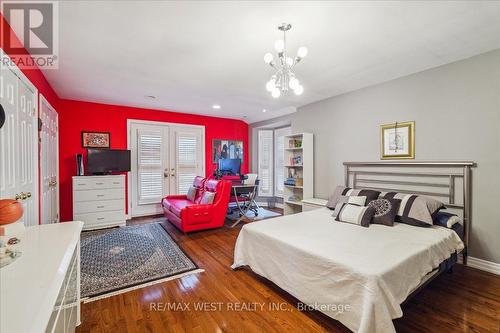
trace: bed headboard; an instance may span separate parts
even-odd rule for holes
[[[359,188],[374,189],[387,192],[397,192],[417,194],[434,197],[445,203],[448,208],[461,211],[464,225],[464,242],[466,247],[464,251],[464,262],[466,258],[469,239],[469,234],[471,219],[471,168],[476,166],[476,162],[470,161],[459,162],[453,161],[431,161],[427,162],[405,161],[398,162],[344,162],[345,174],[344,172],[345,186],[357,189]]]

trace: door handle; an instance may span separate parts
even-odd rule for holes
[[[168,169],[165,169],[164,172],[164,178],[168,178],[169,176]]]
[[[21,199],[21,195],[20,194],[16,194],[15,196],[15,200],[20,200]]]
[[[31,198],[32,195],[31,192],[27,192],[26,195],[27,198]]]

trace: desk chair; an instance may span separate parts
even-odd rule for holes
[[[247,174],[246,176],[247,178],[243,180],[243,184],[248,185],[256,185],[255,192],[256,190],[257,192],[260,181],[257,174]],[[257,217],[259,208],[260,208],[255,200],[256,196],[256,195],[251,199],[249,211],[250,209]]]

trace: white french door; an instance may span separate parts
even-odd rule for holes
[[[131,170],[129,182],[130,195],[129,204],[132,216],[141,216],[162,213],[160,202],[162,198],[171,194],[185,194],[192,183],[195,176],[205,174],[204,169],[205,162],[204,149],[204,126],[183,125],[135,120],[129,120],[128,124],[129,130],[129,148],[131,152]]]
[[[37,194],[38,184],[38,159],[37,114],[37,90],[18,69],[2,64],[0,68],[0,101],[6,113],[6,122],[0,130],[0,198],[18,199],[23,205],[24,213],[20,221],[29,226],[38,224],[38,198]]]
[[[59,222],[59,195],[58,172],[58,115],[56,111],[44,97],[40,94],[40,109],[41,129],[40,136],[41,142],[40,146],[41,176],[40,182],[41,194],[41,223],[46,224]]]

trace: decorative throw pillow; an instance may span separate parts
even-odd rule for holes
[[[447,228],[451,228],[457,223],[461,224],[461,219],[455,214],[440,211],[433,215],[433,224],[436,225],[442,226]]]
[[[365,227],[369,227],[370,222],[375,214],[375,208],[367,206],[365,207],[355,205],[346,203],[344,203],[340,208],[337,216],[335,219],[336,221],[349,223],[359,225]]]
[[[343,186],[337,186],[335,190],[331,196],[330,196],[326,206],[330,209],[334,209],[339,202],[340,198],[343,196],[366,196],[366,204],[378,198],[380,193],[379,191],[370,190],[364,189],[354,189]]]
[[[402,200],[396,199],[379,198],[370,202],[368,206],[375,208],[375,213],[371,223],[376,224],[380,224],[389,226],[393,226]]]
[[[215,192],[213,192],[205,191],[202,196],[200,202],[200,204],[212,204],[214,200],[215,194]]]
[[[416,226],[425,227],[433,226],[433,221],[432,216],[441,209],[445,207],[444,203],[429,197],[417,195],[392,192],[388,192],[382,197],[388,199],[400,199],[401,203],[397,214],[396,221]]]
[[[188,190],[187,195],[186,195],[188,200],[189,200],[194,202],[196,195],[196,193],[197,189],[193,186],[191,186]]]
[[[365,206],[366,200],[366,196],[341,196],[338,203],[337,204],[332,215],[334,217],[336,217],[343,203],[348,203],[360,206]]]

